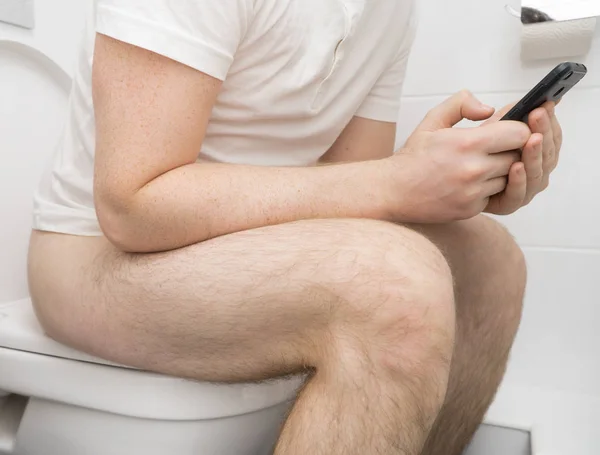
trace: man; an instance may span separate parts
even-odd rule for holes
[[[465,90],[432,110],[402,148],[394,153],[395,120],[412,37],[412,2],[399,0],[99,0],[75,80],[67,128],[57,156],[36,197],[35,224],[30,250],[30,288],[41,322],[51,337],[92,354],[144,369],[205,381],[250,381],[307,371],[311,373],[282,431],[275,454],[365,454],[442,455],[460,454],[477,428],[500,383],[519,322],[525,281],[523,254],[503,228],[480,213],[509,214],[528,204],[548,183],[549,174],[556,166],[562,135],[551,104],[532,112],[528,124],[503,121]],[[463,118],[485,122],[476,128],[452,129]]]

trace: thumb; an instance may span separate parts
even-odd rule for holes
[[[433,131],[440,129],[452,127],[464,119],[479,121],[490,118],[494,113],[494,108],[483,104],[469,91],[464,90],[454,95],[430,111],[421,123],[418,129]]]

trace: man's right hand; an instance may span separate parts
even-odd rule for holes
[[[506,188],[509,171],[516,166],[516,173],[524,172],[522,165],[515,165],[521,160],[520,151],[533,136],[528,126],[521,122],[507,121],[495,122],[475,128],[452,128],[463,119],[481,121],[490,118],[494,112],[493,108],[482,104],[470,92],[462,91],[430,111],[403,147],[392,157],[386,159],[386,165],[391,171],[398,203],[392,210],[393,217],[411,222],[430,223],[441,223],[470,218],[482,212],[488,204],[490,197],[501,192]],[[399,175],[405,175],[400,180],[393,177]]]

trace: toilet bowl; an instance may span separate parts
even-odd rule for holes
[[[0,305],[0,455],[266,455],[271,453],[282,423],[303,380],[298,376],[256,384],[225,385],[195,382],[142,371],[98,359],[56,343],[44,335],[27,296],[26,269],[27,243],[31,225],[32,197],[43,168],[59,136],[70,85],[69,75],[37,46],[48,45],[40,38],[36,44],[35,35],[14,34],[16,38],[24,36],[29,42],[21,42],[0,28],[0,148]]]
[[[301,376],[254,384],[226,385],[195,382],[137,370],[107,362],[73,350],[47,338],[38,323],[29,298],[17,302],[0,304],[0,396],[4,395],[0,407],[0,455],[115,455],[126,454],[163,455],[169,453],[180,455],[266,455],[272,452],[280,427],[302,380]]]

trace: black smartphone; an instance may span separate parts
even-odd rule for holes
[[[535,109],[539,107],[548,101],[558,101],[587,74],[587,69],[585,65],[578,63],[566,62],[560,64],[555,68],[505,115],[501,120],[510,120],[527,122],[528,115]]]

